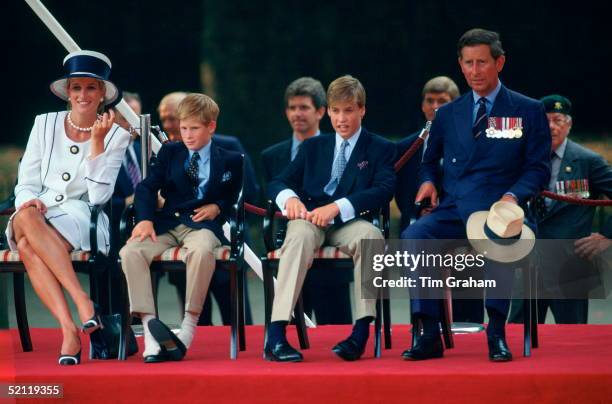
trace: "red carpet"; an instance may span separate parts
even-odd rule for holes
[[[540,348],[534,350],[531,358],[522,358],[522,326],[509,326],[507,337],[516,359],[509,363],[492,363],[487,360],[484,334],[456,336],[456,348],[445,352],[445,358],[421,362],[403,362],[399,354],[409,345],[408,326],[394,326],[394,349],[385,351],[381,359],[374,359],[369,348],[364,359],[351,363],[340,361],[329,349],[349,332],[350,327],[328,326],[309,331],[311,349],[304,351],[305,363],[283,364],[267,362],[261,359],[262,343],[262,327],[247,327],[247,351],[241,353],[237,361],[229,360],[229,329],[224,327],[200,328],[193,346],[185,360],[180,362],[145,365],[139,353],[125,362],[84,360],[83,364],[73,367],[61,367],[55,364],[61,339],[59,329],[32,329],[34,352],[22,353],[16,330],[0,332],[0,376],[2,381],[50,383],[64,383],[64,400],[92,403],[97,402],[263,402],[277,404],[289,402],[332,402],[336,403],[373,402],[518,402],[550,403],[567,402],[610,402],[612,398],[612,326],[549,325],[540,327]],[[289,340],[297,346],[296,336],[292,333]]]

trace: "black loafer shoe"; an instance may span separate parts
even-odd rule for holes
[[[168,360],[177,361],[182,360],[186,353],[187,349],[180,339],[174,334],[170,328],[169,328],[158,319],[153,319],[148,322],[148,327],[151,333],[165,352]]]
[[[354,361],[360,359],[364,352],[365,351],[366,343],[361,344],[352,338],[350,337],[340,342],[332,348],[332,351],[339,357],[346,361]]]
[[[303,355],[299,351],[294,348],[286,341],[276,343],[272,348],[267,343],[264,350],[264,358],[269,361],[286,362],[299,362],[303,361]]]
[[[403,359],[416,361],[443,357],[443,349],[441,337],[439,335],[434,337],[428,336],[421,336],[416,339],[416,344],[410,349],[403,352],[402,355]]]
[[[494,362],[507,362],[512,360],[512,355],[509,349],[504,337],[494,336],[488,336],[489,359]]]
[[[144,363],[159,363],[164,362],[169,360],[167,353],[163,350],[158,353],[159,354],[153,355],[149,355],[144,357]]]

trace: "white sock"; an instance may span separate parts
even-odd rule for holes
[[[144,333],[144,338],[145,348],[143,353],[143,357],[151,355],[156,355],[160,353],[161,347],[157,341],[152,335],[149,329],[148,324],[150,320],[155,318],[155,316],[151,314],[143,314],[141,317]]]
[[[182,342],[188,349],[191,344],[195,335],[196,328],[199,318],[199,314],[193,314],[186,311],[181,325],[181,328],[178,334],[178,337]]]

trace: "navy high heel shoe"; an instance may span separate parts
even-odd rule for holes
[[[58,361],[59,366],[60,365],[67,366],[76,365],[80,364],[81,353],[81,349],[77,354],[73,355],[60,354]]]
[[[94,313],[93,317],[82,324],[81,328],[82,332],[88,335],[101,328],[103,328],[102,322],[101,320],[98,306],[94,302]]]

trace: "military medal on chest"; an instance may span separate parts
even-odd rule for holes
[[[564,180],[556,181],[555,186],[555,192],[561,195],[572,196],[585,199],[590,197],[589,186],[588,179],[572,179],[570,180]]]
[[[522,137],[523,132],[522,121],[522,117],[488,117],[488,127],[485,132],[488,138],[496,138],[513,139]]]

